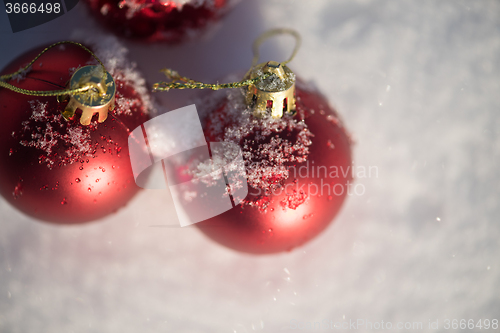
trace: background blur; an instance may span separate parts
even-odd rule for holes
[[[150,84],[163,79],[158,70],[168,66],[189,77],[210,82],[236,71],[247,71],[251,62],[251,43],[261,32],[276,26],[295,27],[303,36],[303,47],[290,66],[300,77],[314,82],[341,114],[357,142],[354,148],[355,165],[379,167],[378,177],[357,179],[367,189],[362,196],[351,196],[330,228],[313,241],[287,254],[252,256],[233,252],[204,237],[196,228],[151,227],[178,224],[169,193],[145,189],[124,209],[102,221],[78,226],[56,226],[29,219],[0,199],[0,332],[12,332],[264,332],[296,331],[311,322],[347,322],[359,319],[374,322],[423,322],[422,332],[445,331],[445,319],[500,319],[500,174],[500,1],[482,1],[242,0],[208,37],[179,46],[145,45],[125,41],[131,60],[137,62]],[[0,68],[32,47],[70,38],[76,34],[93,35],[103,34],[81,2],[74,10],[51,22],[13,35],[4,8],[0,4]],[[293,40],[285,37],[264,44],[263,60],[285,60],[293,46]],[[184,106],[195,92],[174,92],[155,95],[163,106],[162,112]],[[439,329],[429,329],[429,323],[438,320]],[[376,330],[363,327],[349,331],[370,332]]]

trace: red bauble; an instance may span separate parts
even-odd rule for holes
[[[313,88],[307,86],[299,81],[296,92],[297,99],[295,116],[285,116],[280,119],[259,119],[250,114],[244,103],[244,98],[241,92],[224,92],[223,97],[205,111],[207,115],[204,126],[207,141],[228,141],[236,143],[241,147],[246,166],[249,188],[249,195],[236,207],[220,215],[196,224],[202,232],[217,242],[238,251],[253,253],[272,253],[290,250],[314,238],[331,223],[352,188],[351,140],[336,111],[330,107],[326,99]]]
[[[38,219],[56,223],[76,223],[94,220],[110,214],[126,204],[139,190],[134,181],[128,153],[128,132],[148,119],[149,100],[142,79],[131,66],[126,67],[121,48],[108,49],[104,52],[115,56],[97,53],[116,82],[116,108],[109,112],[107,120],[102,123],[97,123],[97,114],[89,127],[79,124],[79,115],[67,122],[61,115],[66,103],[58,103],[55,97],[38,97],[23,95],[0,87],[0,192],[5,199],[21,211]],[[78,46],[65,44],[51,49],[40,57],[23,76],[8,82],[25,89],[42,91],[63,89],[76,68],[95,62],[91,55]],[[42,48],[23,54],[7,66],[1,74],[12,73],[25,66],[40,52]],[[95,47],[102,48],[102,44]]]
[[[99,19],[107,27],[120,35],[134,39],[153,41],[164,41],[174,43],[180,42],[197,34],[204,29],[211,23],[219,20],[228,9],[231,0],[193,0],[189,1],[177,0],[86,0],[91,10]]]

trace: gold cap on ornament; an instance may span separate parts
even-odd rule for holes
[[[69,83],[69,89],[76,89],[86,87],[91,88],[82,93],[74,94],[70,95],[70,99],[62,115],[67,120],[74,116],[76,109],[82,110],[80,121],[81,125],[89,125],[94,114],[98,112],[99,116],[98,121],[102,123],[107,119],[108,111],[114,109],[115,95],[116,89],[115,82],[112,76],[100,66],[85,66],[78,69],[73,75]]]
[[[264,79],[248,86],[246,96],[246,102],[254,111],[254,116],[259,117],[263,117],[267,114],[271,114],[272,118],[280,118],[285,114],[295,114],[295,107],[296,103],[295,96],[295,76],[291,70],[285,65],[275,61],[268,61],[270,62],[260,64],[252,68],[245,79],[254,79],[266,74],[271,74]]]

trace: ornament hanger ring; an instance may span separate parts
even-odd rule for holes
[[[252,67],[256,66],[260,57],[259,47],[268,39],[274,36],[278,35],[289,34],[295,38],[296,44],[294,49],[291,55],[287,61],[281,62],[281,66],[291,62],[300,48],[301,44],[301,39],[300,34],[296,31],[292,29],[284,28],[277,28],[275,29],[269,30],[260,35],[254,42],[252,48],[254,56],[252,62]]]

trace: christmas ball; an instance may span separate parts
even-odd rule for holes
[[[92,13],[107,27],[118,34],[129,38],[148,41],[164,41],[172,43],[177,43],[195,36],[207,28],[210,24],[218,21],[228,10],[233,0],[107,0],[86,0]]]
[[[204,128],[207,142],[232,142],[240,147],[244,161],[249,194],[233,208],[219,215],[195,224],[201,231],[216,242],[238,251],[253,253],[272,253],[290,250],[307,242],[322,232],[333,220],[345,199],[352,190],[351,139],[338,114],[316,89],[298,81],[296,85],[296,114],[275,118],[269,116],[262,118],[256,117],[248,107],[243,90],[224,90],[209,102],[198,103],[205,115]],[[207,164],[194,159],[195,166],[188,166],[189,170],[205,170],[210,168]],[[186,210],[205,209],[210,212],[210,207],[190,207],[189,196],[183,204]],[[197,195],[195,187],[185,192]]]
[[[78,112],[71,120],[66,120],[61,114],[68,102],[58,102],[56,97],[38,97],[20,94],[5,88],[0,88],[0,107],[2,118],[0,125],[0,194],[17,209],[35,218],[49,222],[70,224],[95,220],[114,212],[127,203],[139,190],[134,181],[128,151],[128,132],[149,119],[150,102],[143,78],[124,56],[125,50],[112,39],[106,38],[92,48],[116,82],[115,107],[109,111],[107,119],[100,124],[95,115],[89,126],[81,125]],[[18,87],[31,90],[43,91],[64,89],[76,68],[97,63],[90,54],[76,45],[64,44],[50,49],[37,60],[29,69],[8,82]],[[2,70],[1,75],[13,73],[28,64],[43,48],[38,48],[19,57]]]

